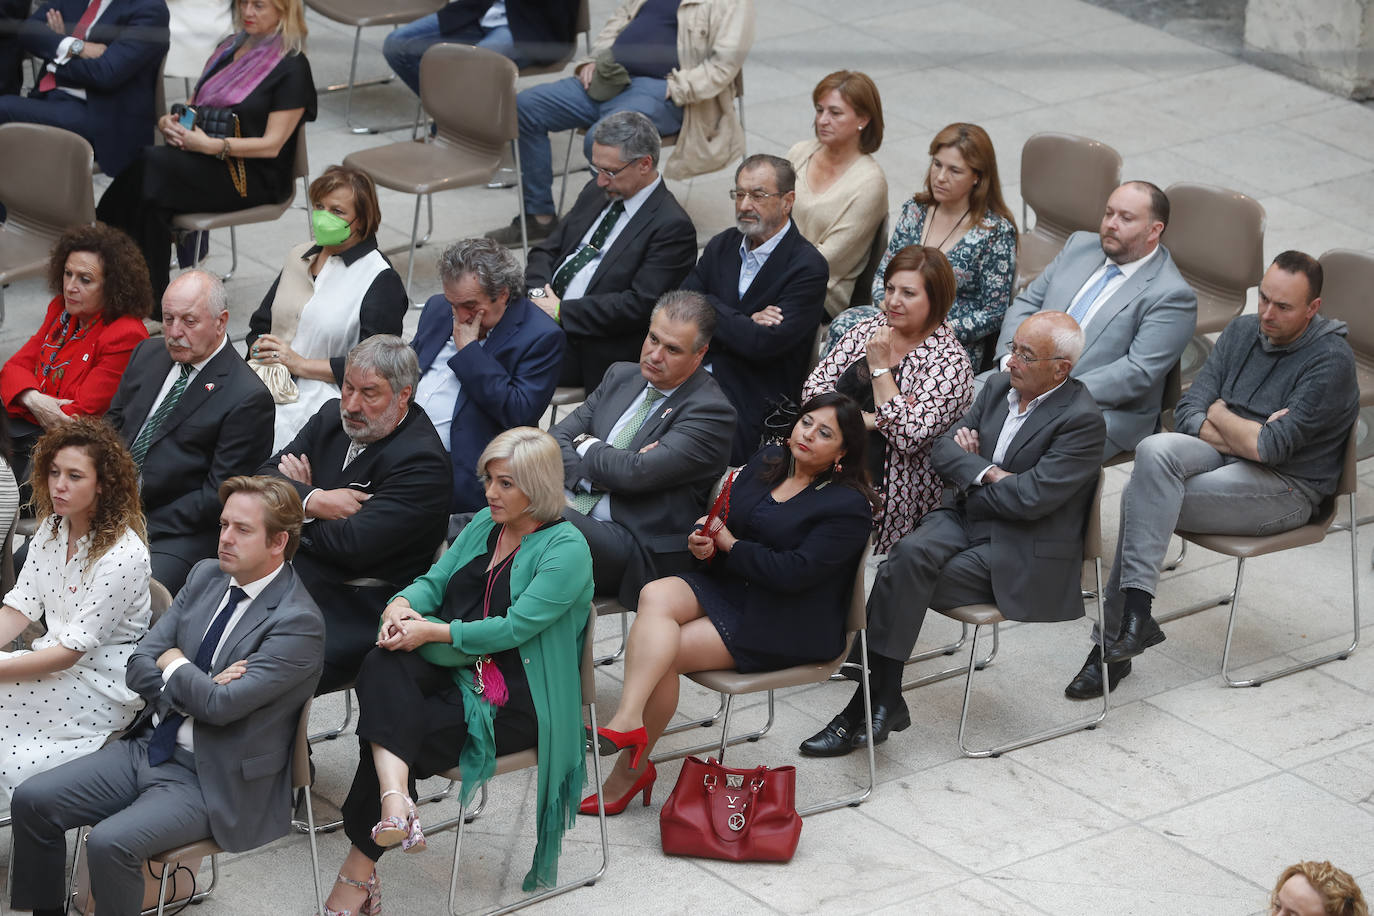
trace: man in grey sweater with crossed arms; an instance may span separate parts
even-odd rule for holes
[[[1359,398],[1354,359],[1343,322],[1319,316],[1322,269],[1315,259],[1299,251],[1285,251],[1276,257],[1260,282],[1258,314],[1240,316],[1226,327],[1200,373],[1176,408],[1176,432],[1155,433],[1138,444],[1133,473],[1123,494],[1116,556],[1104,597],[1111,687],[1130,672],[1130,660],[1166,637],[1151,616],[1151,606],[1170,535],[1178,527],[1192,532],[1246,535],[1272,534],[1305,525],[1321,502],[1334,492],[1341,472],[1344,446],[1358,410]],[[1084,667],[1065,691],[1070,698],[1085,699],[1102,695],[1101,676],[1096,647]]]

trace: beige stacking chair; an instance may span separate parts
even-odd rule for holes
[[[584,886],[592,886],[605,874],[609,860],[609,848],[604,802],[600,796],[602,777],[599,756],[593,747],[591,754],[594,791],[598,798],[598,825],[600,836],[601,862],[595,871],[489,911],[488,915],[511,912]],[[456,916],[459,911],[458,896],[460,859],[465,826],[485,808],[486,790],[484,785],[480,802],[470,810],[461,806],[456,817],[428,827],[427,834],[431,837],[441,831],[456,827],[456,836],[448,902],[448,911]],[[598,727],[593,652],[595,617],[593,609],[589,607],[589,618],[584,636],[579,667],[582,705],[586,708],[591,733],[595,734]],[[494,776],[538,766],[538,750],[534,748],[497,757]],[[461,781],[460,769],[456,767],[439,775],[455,782]]]
[[[520,166],[515,102],[517,70],[513,62],[496,52],[468,45],[440,43],[429,48],[421,59],[420,82],[422,105],[435,122],[436,133],[425,142],[403,141],[356,152],[346,157],[343,164],[366,172],[382,187],[416,195],[406,283],[408,293],[413,276],[421,203],[430,200],[430,219],[432,227],[432,195],[442,191],[487,183],[500,167],[504,150],[508,144],[515,162],[517,207],[522,229],[522,249],[527,258],[528,246],[523,215],[523,179]]]
[[[1222,657],[1222,675],[1229,687],[1251,687],[1334,660],[1347,658],[1359,644],[1359,585],[1360,561],[1357,542],[1358,525],[1349,525],[1350,544],[1353,632],[1349,645],[1335,652],[1272,672],[1245,679],[1235,679],[1230,672],[1231,645],[1240,604],[1240,595],[1245,561],[1250,558],[1322,542],[1331,528],[1342,496],[1346,498],[1351,518],[1355,518],[1358,481],[1356,470],[1356,453],[1359,423],[1357,419],[1346,444],[1343,467],[1335,494],[1326,500],[1308,523],[1296,529],[1275,534],[1256,536],[1193,533],[1181,530],[1175,532],[1187,542],[1236,559],[1236,576],[1232,591],[1174,612],[1155,616],[1156,622],[1163,623],[1209,608],[1230,603],[1230,610]]]
[[[90,177],[95,160],[91,145],[76,133],[51,126],[23,123],[0,124],[0,200],[6,204],[7,216],[0,228],[0,325],[4,319],[4,287],[13,281],[45,272],[54,242],[69,228],[95,222],[95,204]]]
[[[1170,202],[1171,217],[1161,241],[1173,258],[1180,272],[1196,292],[1198,301],[1196,335],[1200,336],[1220,331],[1245,308],[1248,288],[1258,285],[1265,268],[1263,253],[1265,211],[1258,202],[1239,192],[1201,184],[1177,183],[1165,190]]]
[[[1082,730],[1092,730],[1105,719],[1109,707],[1110,689],[1104,662],[1102,675],[1104,686],[1101,709],[1096,714],[987,748],[971,749],[965,739],[975,671],[982,669],[994,659],[999,647],[999,625],[1007,621],[994,603],[965,606],[936,612],[973,628],[967,668],[954,667],[903,685],[903,690],[936,682],[966,671],[966,680],[958,734],[960,749],[965,756],[973,758],[997,757],[1006,752]],[[1083,560],[1093,564],[1096,586],[1091,595],[1097,606],[1097,621],[1102,622],[1102,548],[1100,507],[1106,472],[1100,471],[1094,495],[1084,524]],[[979,630],[985,626],[992,626],[992,648],[988,656],[979,660],[977,651]],[[1100,647],[1104,657],[1106,652],[1104,627],[1098,626]]]
[[[1121,156],[1115,149],[1096,140],[1064,133],[1040,133],[1028,138],[1021,151],[1020,193],[1023,201],[1021,233],[1017,255],[1016,289],[1022,289],[1038,276],[1059,252],[1073,231],[1098,231],[1108,198],[1121,181]],[[1034,229],[1025,229],[1029,222],[1028,211],[1035,211]]]
[[[445,5],[446,0],[306,0],[307,7],[336,22],[353,27],[355,32],[348,81],[344,83],[323,87],[318,91],[325,93],[346,90],[346,124],[354,134],[372,134],[409,125],[403,124],[387,127],[372,127],[353,124],[351,114],[354,87],[385,84],[395,79],[393,72],[378,78],[358,82],[356,75],[362,28],[377,26],[399,26],[436,12]]]
[[[290,193],[281,201],[240,210],[217,213],[206,212],[177,214],[172,218],[173,228],[199,233],[207,233],[214,229],[229,228],[231,243],[231,269],[220,278],[224,281],[230,280],[238,267],[235,227],[257,223],[274,222],[289,210],[295,199],[296,187],[295,182],[299,178],[308,199],[308,176],[309,168],[305,124],[303,119],[296,129],[296,141]],[[194,249],[199,253],[200,245],[198,240]],[[307,203],[307,227],[310,208]],[[198,260],[195,266],[199,266],[202,262]]]

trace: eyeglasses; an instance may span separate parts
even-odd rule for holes
[[[612,170],[593,165],[592,167],[597,176],[606,178],[608,180],[612,180],[635,162],[633,160],[624,164],[619,168]]]
[[[771,198],[784,196],[782,192],[769,192],[757,190],[745,190],[737,188],[733,188],[728,192],[731,199],[736,201],[743,197],[745,197],[756,203],[762,202]]]
[[[1060,355],[1041,357],[1037,357],[1033,355],[1031,351],[1023,347],[1012,345],[1009,349],[1009,356],[1016,359],[1022,363],[1027,365],[1043,361],[1068,358]]]

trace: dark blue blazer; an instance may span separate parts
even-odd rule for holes
[[[711,560],[711,572],[738,577],[749,583],[734,640],[739,647],[800,660],[832,660],[842,649],[856,566],[872,530],[872,512],[866,496],[849,486],[821,481],[787,500],[770,513],[766,530],[754,530],[747,519],[777,484],[761,479],[768,459],[787,460],[781,446],[769,446],[755,454],[733,483],[726,525],[738,539],[729,553]]]
[[[715,308],[718,323],[705,361],[739,415],[731,456],[732,464],[743,464],[758,448],[764,421],[781,398],[797,399],[813,360],[816,332],[823,315],[829,268],[825,259],[792,223],[741,299],[738,293],[742,234],[736,229],[727,230],[712,238],[681,288],[703,292]],[[755,323],[750,316],[773,304],[783,312],[782,322],[769,328]]]
[[[447,362],[462,384],[453,409],[450,438],[453,478],[451,512],[475,512],[486,506],[484,493],[475,466],[484,448],[498,433],[516,426],[536,426],[551,399],[559,377],[564,351],[563,333],[556,322],[526,298],[510,301],[505,313],[482,344],[469,344]],[[427,300],[412,341],[423,375],[452,335],[452,309],[442,294]]]
[[[87,40],[109,45],[99,58],[73,59],[56,69],[57,85],[84,89],[87,97],[84,127],[78,132],[92,143],[97,161],[108,175],[118,175],[143,147],[151,144],[158,113],[154,109],[159,66],[169,47],[168,12],[165,0],[114,0],[88,32]],[[52,31],[46,24],[47,9],[59,10],[68,30],[74,29],[88,5],[88,0],[51,0],[39,7],[21,29],[20,41],[26,51],[46,61],[53,60],[63,37]]]

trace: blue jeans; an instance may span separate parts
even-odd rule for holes
[[[651,119],[661,135],[675,134],[682,128],[682,110],[666,97],[666,80],[635,76],[627,88],[606,102],[595,102],[574,76],[553,82],[542,84],[520,92],[517,98],[520,162],[523,173],[525,213],[532,214],[555,214],[552,192],[552,166],[549,133],[577,128],[589,129],[584,144],[584,153],[590,159],[594,125],[609,114],[624,110],[639,111]]]
[[[517,54],[512,34],[507,25],[489,30],[477,25],[452,33],[442,33],[439,28],[437,14],[431,14],[393,30],[383,42],[383,55],[392,69],[418,96],[420,61],[423,53],[434,44],[448,42],[474,45],[494,51],[511,59],[519,68],[528,62]]]

